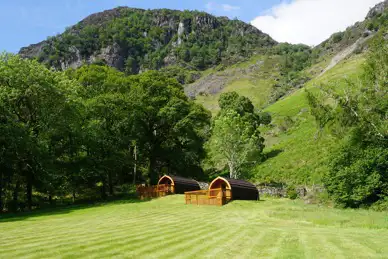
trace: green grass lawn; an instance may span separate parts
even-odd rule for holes
[[[305,204],[301,201],[291,201],[287,199],[266,199],[258,202],[250,201],[235,201],[223,207],[184,205],[184,198],[181,194],[143,202],[123,202],[91,207],[58,210],[54,213],[41,213],[9,218],[0,220],[0,258],[78,258],[82,257],[93,258],[169,258],[173,257],[190,258],[325,258],[388,258],[388,214],[363,210],[341,210]]]

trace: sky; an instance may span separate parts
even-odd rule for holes
[[[49,36],[53,36],[64,31],[68,27],[75,24],[90,14],[120,6],[126,6],[146,9],[165,8],[183,10],[202,10],[218,16],[227,16],[232,19],[237,18],[253,25],[271,36],[276,40],[281,42],[302,43],[309,45],[316,45],[329,37],[332,33],[342,30],[365,17],[369,9],[382,0],[11,0],[0,0],[0,51],[18,52],[20,48],[44,40]]]

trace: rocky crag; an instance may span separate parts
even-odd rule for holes
[[[240,60],[277,43],[266,34],[254,27],[241,21],[229,19],[225,17],[216,17],[203,12],[192,11],[180,11],[163,9],[151,10],[146,10],[123,7],[119,7],[114,9],[91,15],[75,25],[69,28],[63,33],[39,43],[21,49],[19,55],[28,58],[36,58],[47,65],[58,69],[77,68],[84,64],[103,63],[129,73],[134,74],[150,69],[158,69],[173,65],[181,65],[184,69],[195,70],[202,70],[220,64],[221,62],[230,63]]]

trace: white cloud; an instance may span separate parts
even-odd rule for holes
[[[382,0],[293,0],[290,2],[284,2],[274,7],[262,15],[254,19],[251,24],[263,31],[267,33],[276,40],[281,42],[298,43],[303,43],[309,45],[316,45],[327,39],[332,34],[338,31],[342,31],[356,22],[364,19],[369,9]]]
[[[227,4],[218,4],[214,2],[208,2],[205,7],[206,7],[207,10],[210,11],[222,10],[226,12],[230,12],[238,10],[240,10],[240,8],[239,6],[235,6]]]
[[[234,6],[227,4],[222,4],[221,6],[223,10],[228,12],[231,11],[239,10],[241,8],[238,6]]]
[[[206,7],[207,10],[210,11],[214,10],[216,5],[214,2],[208,2],[205,7]]]

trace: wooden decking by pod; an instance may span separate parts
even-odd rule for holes
[[[214,205],[221,206],[233,200],[259,200],[259,194],[257,189],[253,184],[243,180],[232,179],[221,177],[215,178],[209,185],[208,190],[200,190],[200,187],[197,181],[191,179],[178,176],[172,176],[164,175],[159,180],[157,185],[151,186],[137,186],[137,193],[141,199],[161,197],[172,194],[185,194],[185,204],[208,205]]]

